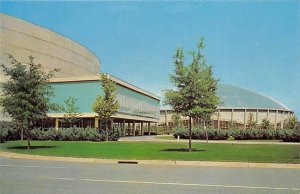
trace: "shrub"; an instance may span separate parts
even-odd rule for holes
[[[9,140],[16,140],[20,139],[20,133],[16,128],[13,122],[1,121],[0,122],[0,143],[2,143]]]
[[[93,128],[79,128],[73,127],[75,128],[63,128],[58,130],[53,128],[46,130],[37,129],[33,129],[31,132],[31,138],[34,140],[45,140],[66,141],[103,141],[107,138],[106,137],[105,131]],[[119,132],[111,132],[111,130],[108,134],[108,140],[111,141],[117,141],[120,137],[120,136]]]
[[[8,129],[6,128],[0,128],[0,143],[2,143],[7,140],[8,133]]]
[[[243,130],[235,129],[231,129],[229,133],[230,133],[230,137],[231,136],[236,140],[269,140],[276,139],[276,135],[277,131],[272,130],[258,129],[247,129]]]
[[[208,129],[206,130],[202,128],[193,128],[192,131],[192,139],[202,139],[202,140],[206,139],[206,131],[209,140],[225,140],[229,138],[229,134],[227,130]],[[178,135],[183,139],[189,139],[189,134],[188,129],[182,128],[178,128],[173,131],[173,135],[176,139],[178,136]]]
[[[279,138],[284,141],[287,142],[300,142],[300,130],[293,130],[289,129],[287,130],[281,130],[279,134],[278,132],[278,138]]]
[[[300,130],[288,130],[282,129],[276,130],[254,129],[247,129],[243,130],[237,129],[223,130],[211,129],[207,129],[207,135],[209,140],[227,140],[230,136],[234,138],[236,140],[282,140],[288,142],[300,142]],[[176,139],[179,135],[181,139],[189,139],[189,136],[188,129],[182,128],[178,128],[174,130],[173,131],[173,135]],[[192,139],[206,139],[206,133],[204,129],[202,128],[193,128],[192,131]]]

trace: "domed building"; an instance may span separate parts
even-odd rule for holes
[[[211,116],[212,124],[215,128],[222,129],[226,129],[230,128],[230,125],[234,125],[234,127],[241,128],[246,128],[250,115],[256,123],[256,124],[260,125],[263,119],[269,120],[272,125],[275,129],[279,128],[283,128],[283,123],[285,119],[289,118],[294,112],[286,106],[279,102],[271,98],[264,95],[251,90],[229,85],[219,84],[217,91],[217,95],[219,96],[222,103],[219,105],[215,113]],[[171,127],[173,125],[172,118],[173,110],[169,107],[162,107],[160,113],[160,125]],[[184,123],[188,121],[184,118],[182,118]],[[194,121],[194,124],[197,124],[197,121]]]
[[[28,62],[28,57],[31,56],[35,57],[35,62],[42,64],[44,69],[47,71],[52,70],[56,68],[61,70],[55,74],[55,77],[74,77],[91,76],[99,74],[100,70],[100,63],[96,55],[86,48],[78,43],[55,32],[50,30],[26,21],[10,16],[4,14],[0,14],[0,21],[1,29],[0,38],[0,63],[7,64],[8,54],[12,55],[24,64]],[[2,72],[0,74],[0,81],[4,79]]]
[[[63,105],[68,97],[75,97],[81,114],[76,125],[82,127],[98,127],[100,123],[95,112],[92,109],[92,105],[98,95],[103,95],[99,80],[100,68],[100,61],[96,55],[88,49],[80,44],[51,30],[17,18],[0,13],[0,64],[10,65],[7,54],[11,55],[25,65],[28,61],[28,57],[33,55],[36,63],[40,63],[47,72],[56,68],[61,70],[48,82],[54,88],[54,95],[51,99],[52,102]],[[132,132],[139,129],[139,133],[143,135],[143,131],[148,125],[148,131],[150,128],[150,123],[158,123],[159,119],[159,108],[160,98],[149,92],[122,80],[112,76],[110,76],[117,86],[117,98],[120,106],[116,115],[112,117],[110,122],[112,127],[116,126],[122,128],[124,135],[136,135]],[[47,121],[42,122],[42,127],[56,127],[54,128],[64,127],[62,120],[64,117],[64,112],[49,112]],[[7,79],[1,71],[0,76],[0,83]],[[1,115],[0,120],[8,120],[9,118]]]

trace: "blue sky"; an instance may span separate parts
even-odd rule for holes
[[[88,48],[97,55],[101,62],[101,71],[109,73],[160,96],[161,90],[172,87],[168,78],[173,69],[172,57],[177,47],[182,47],[187,51],[193,49],[201,36],[205,37],[205,52],[208,63],[213,65],[215,77],[220,79],[221,83],[234,85],[254,90],[276,99],[295,111],[299,119],[300,112],[300,1],[232,1],[220,2],[192,1],[188,2],[162,1],[152,2],[131,1],[99,2],[95,1],[87,2],[80,1],[66,2],[2,2],[0,4],[1,12],[20,18],[50,29],[74,40]]]

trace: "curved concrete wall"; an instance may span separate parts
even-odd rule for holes
[[[263,119],[268,119],[275,129],[283,128],[284,120],[289,118],[290,116],[294,114],[292,110],[272,109],[255,109],[235,108],[218,108],[213,116],[212,114],[211,120],[214,121],[214,127],[216,128],[227,129],[232,122],[237,124],[237,128],[246,128],[250,115],[251,113],[255,122],[259,125],[261,124]],[[172,127],[172,119],[173,111],[170,109],[160,110],[160,125]],[[185,117],[182,117],[183,122],[184,121],[189,119]]]
[[[32,56],[35,57],[35,61],[42,64],[46,71],[56,68],[60,69],[60,72],[56,73],[55,77],[72,77],[98,75],[100,71],[100,63],[96,56],[90,51],[81,45],[63,36],[52,31],[33,24],[11,16],[0,14],[0,23],[1,27],[0,40],[0,63],[7,64],[7,55],[4,53],[9,53],[24,64],[28,62],[28,56]],[[5,79],[2,73],[0,75],[0,81]]]

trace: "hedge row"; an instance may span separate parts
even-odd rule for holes
[[[206,134],[207,132],[208,139],[211,140],[226,140],[230,137],[232,137],[236,140],[282,140],[288,142],[300,142],[300,130],[285,129],[275,130],[253,129],[240,130],[240,129],[219,130],[215,129],[209,129],[205,130],[200,128],[193,128],[192,131],[192,139],[198,139],[202,140],[206,139]],[[189,138],[189,134],[187,129],[184,128],[174,129],[174,137],[177,139],[178,135],[183,139],[187,139]]]
[[[93,128],[62,128],[58,130],[52,128],[47,130],[35,129],[31,130],[31,139],[34,140],[44,140],[63,141],[105,141],[106,139],[106,133],[105,131]],[[109,131],[108,134],[108,140],[111,141],[116,141],[120,138],[120,134],[117,132],[114,133]]]
[[[4,141],[20,139],[20,133],[15,127],[12,122],[1,121],[0,124],[0,143],[4,142]]]
[[[42,140],[65,141],[105,141],[106,139],[106,133],[105,131],[93,128],[62,128],[58,130],[56,129],[50,128],[52,129],[34,129],[30,131],[30,136],[32,140]],[[3,125],[2,126],[0,122],[0,143],[11,140],[20,140],[20,131],[16,130],[12,126],[8,124]],[[118,131],[114,132],[113,132],[108,131],[108,140],[111,141],[116,141],[120,138],[120,134]],[[24,139],[27,139],[26,134],[24,134]]]
[[[202,139],[200,140],[206,139],[206,132],[207,134],[209,140],[227,140],[229,137],[230,136],[227,130],[208,129],[206,130],[198,128],[193,128],[192,131],[192,139]],[[183,139],[189,139],[189,133],[187,129],[183,128],[178,128],[180,129],[176,129],[172,132],[174,133],[173,135],[176,139],[178,136],[178,135]]]

